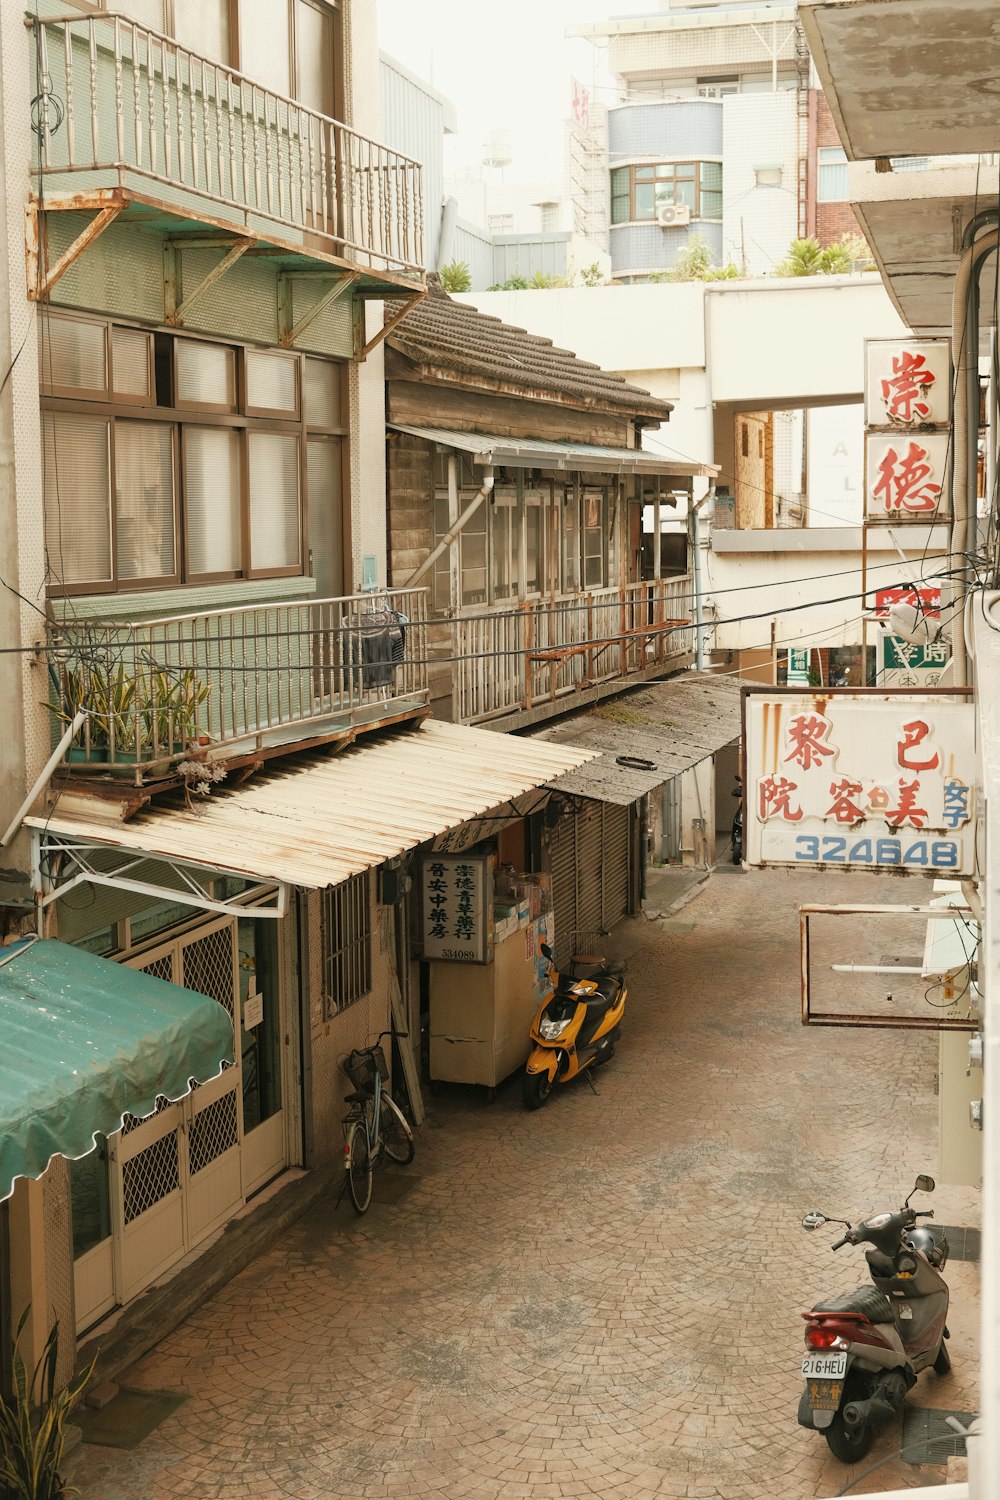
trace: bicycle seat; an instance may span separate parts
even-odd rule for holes
[[[359,1090],[344,1096],[344,1102],[355,1103],[362,1105],[374,1097],[374,1089],[366,1091]]]

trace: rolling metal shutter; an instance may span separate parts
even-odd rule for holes
[[[572,952],[573,938],[577,923],[577,906],[576,885],[577,873],[575,817],[567,814],[555,827],[550,834],[549,852],[555,931],[555,952],[557,964],[566,961]]]
[[[576,817],[577,847],[577,920],[576,947],[578,951],[592,950],[600,945],[596,941],[604,929],[603,916],[604,804],[591,801],[583,803]]]
[[[630,844],[630,807],[604,804],[603,852],[601,865],[603,882],[602,917],[602,929],[607,931],[629,914],[630,870],[631,849]]]

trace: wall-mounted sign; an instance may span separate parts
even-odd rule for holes
[[[882,631],[876,643],[877,657],[877,686],[888,688],[936,687],[950,656],[950,645],[944,641],[932,643],[916,644]]]
[[[788,652],[786,678],[787,684],[809,686],[810,649],[790,648]]]
[[[867,427],[913,431],[921,427],[946,427],[952,420],[950,340],[946,338],[866,340],[865,419]]]
[[[479,963],[489,961],[492,945],[493,880],[494,855],[432,854],[425,858],[422,868],[423,954],[424,958]]]
[[[868,523],[933,522],[950,514],[950,470],[951,440],[949,432],[869,432],[865,438],[865,519]]]
[[[914,585],[891,586],[875,589],[874,594],[874,619],[888,619],[891,608],[898,603],[919,604],[922,613],[928,617],[936,617],[940,616],[941,600],[941,590],[939,585],[930,585],[922,584],[918,587]]]
[[[827,693],[769,689],[761,693],[744,690],[746,765],[746,859],[752,865],[890,868],[901,873],[946,874],[950,878],[972,873],[974,864],[975,791],[974,712],[971,703],[956,696],[927,694],[882,698],[843,692]]]

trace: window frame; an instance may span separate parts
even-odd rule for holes
[[[70,582],[52,578],[48,590],[53,597],[112,595],[242,580],[311,576],[307,444],[311,438],[339,439],[342,470],[349,461],[345,412],[347,398],[346,361],[185,333],[171,328],[151,328],[125,320],[65,313],[61,309],[47,316],[103,325],[109,386],[113,384],[112,345],[116,327],[142,333],[148,340],[151,397],[139,398],[73,387],[40,385],[40,412],[57,422],[60,413],[97,418],[109,424],[109,479],[106,511],[110,535],[111,578]],[[152,422],[171,428],[174,571],[168,575],[136,579],[119,577],[118,515],[115,426],[119,420]],[[188,504],[186,482],[186,435],[191,429],[212,427],[236,430],[239,442],[240,538],[240,568],[235,571],[192,572],[188,563]],[[256,568],[251,550],[249,449],[251,433],[272,433],[296,438],[298,446],[298,563],[277,568]],[[169,365],[172,381],[176,376],[176,345],[183,341],[221,345],[233,354],[236,407],[228,410],[219,403],[177,403],[176,388],[170,391],[170,405],[156,405],[155,348],[157,337],[170,338]],[[274,355],[296,361],[296,417],[247,407],[244,362],[247,352]],[[306,358],[339,367],[339,406],[326,423],[307,421],[304,408],[304,362]],[[342,515],[343,547],[346,555],[348,517]]]
[[[850,201],[849,186],[847,179],[847,159],[845,149],[839,145],[817,147],[816,194],[816,203],[842,203]],[[838,170],[842,168],[844,177],[844,190],[842,194],[830,195],[823,191],[824,169]]]
[[[694,204],[691,208],[691,218],[708,222],[721,222],[723,217],[723,165],[721,160],[709,159],[685,160],[629,162],[613,169],[610,174],[611,220],[613,228],[625,224],[656,224],[657,211],[663,202],[678,202],[676,192],[672,198],[657,201],[657,187],[667,185],[673,189],[678,180],[693,183]],[[637,189],[649,187],[653,188],[653,207],[651,213],[639,213],[636,204]],[[719,188],[710,188],[702,185],[703,171],[706,166],[718,166],[720,181]],[[704,213],[703,198],[706,194],[719,195],[719,215]],[[628,218],[615,219],[615,201],[628,201]],[[693,175],[677,179],[677,168],[690,168]],[[621,191],[621,173],[628,173],[628,192]],[[637,173],[647,173],[651,175],[638,177]]]
[[[372,957],[373,947],[372,894],[371,870],[367,869],[321,892],[320,913],[320,942],[322,977],[322,1007],[324,1020],[330,1020],[371,994],[374,982]],[[347,973],[347,998],[341,998],[339,981]],[[344,935],[341,929],[352,922],[357,922],[357,930]]]

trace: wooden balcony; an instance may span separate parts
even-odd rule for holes
[[[471,614],[451,621],[454,656],[453,709],[456,721],[474,723],[530,711],[541,717],[547,705],[552,713],[567,710],[566,699],[611,681],[644,680],[687,657],[694,649],[692,581],[686,576],[564,596],[553,601],[531,601],[512,609]]]
[[[44,208],[99,206],[102,191],[110,208],[123,196],[272,245],[311,254],[412,287],[423,282],[423,205],[421,164],[365,136],[119,15],[77,13],[50,19],[28,18],[29,44],[34,77],[32,119],[36,140],[34,170]]]
[[[63,762],[76,775],[129,777],[138,784],[175,775],[180,762],[262,758],[306,742],[350,738],[362,730],[425,713],[428,700],[425,591],[419,589],[341,598],[221,609],[138,622],[68,620],[51,630],[51,702],[57,732],[82,708],[88,715]],[[385,632],[373,610],[406,616],[401,636]]]

